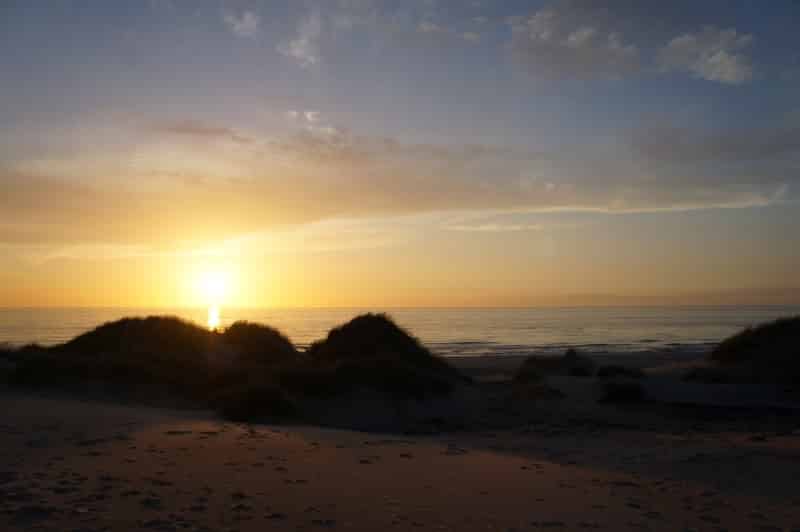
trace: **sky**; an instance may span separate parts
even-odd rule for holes
[[[511,306],[653,304],[800,304],[800,246],[797,234],[800,193],[800,2],[583,0],[509,1],[386,0],[228,1],[149,0],[140,2],[5,0],[0,8],[0,306],[201,306],[209,303],[202,279],[224,278],[225,305],[267,307]]]

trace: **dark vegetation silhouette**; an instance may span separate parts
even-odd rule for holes
[[[163,389],[187,398],[202,398],[211,378],[209,360],[218,342],[214,334],[191,323],[172,317],[149,317],[145,318],[127,318],[104,324],[63,344],[48,348],[42,348],[40,352],[22,358],[13,378],[17,384],[73,388],[82,384],[115,384],[119,393],[141,392],[145,387]]]
[[[606,365],[599,367],[596,373],[596,377],[603,379],[625,378],[632,379],[639,379],[644,378],[645,374],[641,369],[612,364],[613,365]]]
[[[596,369],[595,361],[579,353],[575,348],[570,348],[560,357],[534,355],[527,358],[516,372],[512,382],[514,397],[521,400],[532,399],[557,399],[565,397],[564,393],[548,384],[547,376],[596,377],[602,382],[602,402],[624,403],[639,402],[645,399],[644,389],[639,381],[645,375],[639,368],[631,368],[619,365],[606,365]]]
[[[269,366],[280,363],[286,363],[296,360],[298,353],[295,347],[286,336],[275,329],[264,325],[245,321],[237,321],[223,331],[222,337],[226,343],[236,349],[239,364],[247,366],[252,365],[264,365]]]
[[[322,386],[317,389],[335,393],[348,389],[363,388],[382,390],[398,398],[421,398],[448,393],[456,382],[463,381],[464,377],[444,360],[435,356],[414,337],[399,327],[384,314],[366,314],[354,318],[349,322],[330,331],[325,339],[313,343],[307,351],[311,371],[305,376],[316,380],[321,376],[336,388],[332,390]],[[302,376],[293,374],[293,379]]]
[[[315,343],[304,353],[299,352],[285,336],[273,328],[249,322],[236,322],[220,333],[174,317],[127,318],[102,325],[63,344],[48,348],[35,348],[22,357],[13,349],[7,349],[9,357],[16,357],[17,363],[11,379],[18,385],[43,388],[84,389],[92,383],[103,383],[117,394],[138,397],[156,392],[194,401],[197,405],[211,405],[227,417],[239,420],[262,418],[296,418],[302,415],[306,399],[333,398],[351,395],[367,388],[394,400],[421,400],[449,393],[456,384],[467,382],[459,372],[429,351],[416,339],[400,328],[387,315],[365,314],[331,331],[326,338]]]
[[[102,325],[63,344],[50,347],[32,345],[16,348],[0,345],[0,371],[12,384],[45,390],[64,390],[140,401],[213,407],[232,420],[315,420],[319,407],[328,404],[362,404],[371,398],[400,406],[446,396],[470,380],[383,314],[363,314],[334,329],[303,352],[297,350],[287,337],[269,326],[239,321],[223,331],[214,331],[174,317],[127,318]],[[744,330],[719,344],[709,357],[709,366],[696,369],[685,378],[708,382],[797,382],[800,377],[800,318],[787,318]],[[638,369],[614,365],[597,368],[592,360],[571,348],[562,357],[532,356],[525,360],[513,378],[510,394],[511,399],[559,398],[564,394],[548,385],[548,376],[596,377],[602,381],[605,402],[636,402],[646,399],[640,381],[645,375]]]
[[[646,395],[643,386],[638,380],[624,379],[616,379],[605,382],[604,387],[604,395],[601,401],[611,403],[634,403],[641,402],[646,400]]]
[[[721,342],[712,352],[710,358],[715,361],[724,364],[749,363],[771,367],[776,367],[783,371],[790,369],[800,369],[800,316],[780,319],[753,327],[749,327]]]
[[[533,355],[527,358],[520,367],[517,373],[518,378],[529,380],[538,374],[540,376],[554,375],[584,377],[590,377],[594,375],[595,371],[595,363],[589,358],[580,354],[575,348],[569,348],[562,357],[558,357]]]
[[[468,382],[457,370],[425,348],[418,340],[399,327],[384,314],[364,314],[331,331],[325,339],[313,343],[305,353],[299,354],[294,360],[271,367],[268,373],[228,388],[221,394],[220,401],[223,411],[239,419],[257,416],[265,399],[276,397],[280,399],[272,403],[278,407],[272,414],[278,417],[302,410],[301,404],[310,400],[324,400],[355,396],[364,391],[373,392],[392,400],[425,400],[450,394],[456,385]]]
[[[740,382],[780,382],[797,383],[800,379],[800,316],[783,318],[745,329],[726,339],[716,346],[709,356],[709,366],[696,369],[687,374],[686,379],[711,383]]]

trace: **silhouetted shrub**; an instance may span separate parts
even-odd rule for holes
[[[543,373],[533,364],[527,365],[523,364],[514,376],[512,383],[512,395],[515,400],[525,400],[556,399],[564,397],[563,392],[549,386]]]
[[[218,343],[218,335],[193,323],[169,316],[151,316],[144,318],[126,318],[104,324],[89,332],[82,334],[58,347],[62,351],[99,356],[120,355],[124,354],[137,355],[156,352],[169,355],[172,359],[197,359],[198,355],[208,354]]]
[[[468,380],[442,359],[433,355],[415,338],[399,327],[384,314],[366,314],[357,317],[345,324],[330,331],[325,339],[313,343],[307,351],[310,361],[310,366],[295,368],[282,376],[282,382],[293,388],[308,385],[308,393],[337,394],[364,388],[382,391],[393,397],[419,399],[432,395],[448,393],[456,383]]]
[[[269,365],[289,362],[297,358],[297,351],[289,339],[275,329],[264,325],[243,321],[237,321],[227,328],[222,335],[225,342],[234,348],[238,354],[237,362],[244,365]]]
[[[0,343],[0,358],[5,358],[10,359],[15,351],[10,344],[6,343]]]
[[[639,381],[625,380],[616,381],[612,380],[605,383],[603,402],[626,403],[640,402],[646,399],[644,389]]]
[[[36,352],[22,358],[13,376],[15,383],[29,386],[48,385],[72,385],[82,382],[91,381],[117,384],[121,393],[144,385],[157,387],[188,397],[203,398],[207,392],[210,376],[208,357],[220,345],[218,335],[198,326],[173,317],[149,317],[145,318],[127,318],[102,325],[63,344]]]
[[[270,419],[275,420],[283,420],[297,417],[300,413],[296,404],[283,389],[269,382],[261,382],[259,383],[247,383],[220,392],[215,400],[221,414],[228,419],[235,421],[249,421]]]
[[[721,384],[782,382],[793,377],[789,375],[785,376],[776,376],[773,371],[767,372],[754,368],[749,364],[724,365],[716,364],[692,368],[683,375],[683,380],[686,381],[710,384]]]
[[[552,375],[585,377],[592,376],[595,371],[595,365],[593,361],[587,357],[579,354],[577,350],[570,348],[562,357],[532,355],[526,359],[520,367],[515,377],[524,378],[525,375],[533,376],[537,374],[541,376]]]
[[[614,378],[619,378],[640,379],[645,376],[644,372],[638,368],[634,368],[617,365],[606,365],[601,367],[596,371],[596,376],[603,379]]]
[[[447,394],[452,390],[456,381],[452,374],[446,374],[427,368],[423,368],[391,358],[377,357],[372,359],[345,360],[340,362],[304,364],[280,371],[278,377],[281,386],[295,394],[300,394],[312,397],[335,397],[367,389],[379,392],[396,399],[423,399]]]
[[[14,382],[23,385],[85,389],[85,384],[102,384],[101,388],[129,397],[146,399],[148,393],[175,395],[218,408],[223,415],[232,419],[254,419],[264,417],[291,417],[297,414],[296,402],[309,398],[334,398],[364,389],[370,389],[396,399],[421,399],[448,393],[456,383],[467,381],[456,369],[433,355],[416,340],[383,315],[366,314],[332,330],[324,340],[314,343],[307,353],[298,353],[286,337],[270,327],[239,321],[220,334],[173,317],[128,318],[105,324],[56,347],[31,349],[13,371]]]
[[[751,366],[753,370],[759,373],[792,378],[800,376],[800,317],[790,317],[748,328],[722,341],[712,352],[710,358],[714,361],[724,365],[744,364]]]
[[[542,382],[545,376],[538,363],[528,363],[532,359],[528,358],[520,367],[515,374],[512,380],[517,384]]]
[[[43,352],[45,348],[37,344],[29,344],[19,347],[15,347],[9,344],[5,343],[0,345],[0,359],[4,359],[12,363],[18,362],[27,356],[39,354]]]

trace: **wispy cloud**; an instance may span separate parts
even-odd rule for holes
[[[728,84],[741,84],[750,81],[753,77],[754,68],[750,57],[747,52],[753,42],[753,36],[749,34],[742,34],[731,28],[725,30],[710,26],[697,33],[688,33],[675,37],[659,51],[658,64],[663,71],[685,71],[700,79]]]
[[[463,33],[462,34],[462,38],[467,41],[470,42],[476,43],[480,41],[481,39],[480,34],[479,34],[475,32],[465,32]]]
[[[295,37],[287,42],[280,43],[277,48],[280,53],[287,57],[297,61],[301,66],[306,68],[316,65],[321,62],[320,46],[319,42],[322,34],[322,26],[323,22],[321,13],[318,9],[314,9],[299,23]]]
[[[144,242],[162,243],[190,235],[203,239],[330,219],[462,211],[529,212],[577,211],[619,213],[764,206],[791,200],[800,182],[798,167],[762,165],[755,172],[734,163],[745,157],[791,161],[800,149],[791,132],[743,131],[736,137],[699,137],[687,144],[680,141],[684,133],[652,133],[653,139],[634,146],[628,157],[621,157],[617,148],[604,152],[596,147],[576,144],[558,150],[466,144],[411,143],[397,138],[362,134],[338,125],[316,109],[297,109],[286,113],[293,126],[286,134],[245,135],[228,126],[189,119],[166,121],[139,132],[135,153],[121,148],[116,158],[130,163],[110,181],[108,168],[96,166],[92,149],[49,161],[45,177],[28,161],[20,161],[16,171],[0,175],[0,241],[140,244]],[[455,231],[492,232],[537,230],[536,224],[524,220],[472,219],[450,220],[444,225]],[[74,168],[83,169],[84,183],[60,176],[59,170],[70,174]],[[723,163],[723,167],[705,167],[707,156]],[[222,149],[209,150],[208,142],[219,142]],[[639,132],[636,137],[644,140],[648,132]]]
[[[514,57],[536,75],[557,78],[619,77],[638,70],[640,66],[639,50],[636,45],[626,41],[619,32],[598,27],[591,21],[584,20],[567,6],[559,4],[535,12],[527,16],[520,16],[509,19],[512,35],[510,47]]]
[[[489,233],[531,231],[539,231],[543,229],[543,226],[536,224],[511,224],[489,223],[479,224],[469,225],[463,224],[446,226],[445,229],[452,231]]]
[[[417,24],[416,31],[419,33],[434,37],[443,37],[460,39],[461,40],[472,43],[478,43],[481,39],[480,34],[474,31],[468,31],[460,32],[454,29],[429,20],[422,20]]]
[[[428,21],[421,21],[418,25],[418,30],[420,33],[437,34],[449,33],[449,30],[445,28],[434,22]]]
[[[251,143],[253,139],[231,128],[206,123],[194,120],[179,120],[153,124],[152,129],[158,132],[176,135],[206,139],[227,140],[241,144],[246,144]]]
[[[240,37],[250,38],[254,37],[258,34],[260,22],[260,17],[252,11],[245,10],[239,14],[233,13],[225,13],[223,17],[223,21],[234,34]]]

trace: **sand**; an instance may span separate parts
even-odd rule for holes
[[[470,431],[422,436],[375,434],[322,428],[231,424],[205,411],[180,411],[60,398],[44,398],[7,390],[0,393],[0,530],[98,531],[103,530],[366,530],[668,530],[800,530],[800,498],[795,487],[800,474],[800,433],[793,418],[771,424],[762,419],[708,423],[701,418],[637,427],[556,418],[501,431]]]

